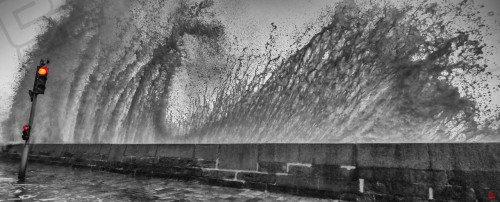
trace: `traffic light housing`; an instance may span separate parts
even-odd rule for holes
[[[33,93],[36,94],[44,94],[44,93],[46,86],[47,77],[49,72],[49,68],[42,63],[43,65],[38,66],[37,68],[34,85],[33,89]]]
[[[24,125],[23,128],[22,135],[22,139],[26,141],[29,139],[30,135],[30,131],[31,127],[28,125]]]

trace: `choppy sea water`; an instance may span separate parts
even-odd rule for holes
[[[269,201],[312,201],[332,201],[332,200],[312,198],[244,189],[231,188],[207,185],[194,181],[180,181],[168,179],[141,177],[112,173],[81,168],[76,168],[48,165],[33,163],[28,164],[27,179],[23,184],[17,181],[18,164],[15,162],[0,162],[0,201],[229,201],[246,202]]]

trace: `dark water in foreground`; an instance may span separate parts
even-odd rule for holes
[[[0,164],[0,201],[232,201],[245,202],[268,201],[329,201],[331,200],[318,199],[243,189],[239,189],[205,185],[194,181],[189,182],[155,178],[137,177],[88,169],[54,166],[32,163],[28,165],[28,170],[26,183],[17,183],[17,174],[18,164],[15,162],[1,162]]]

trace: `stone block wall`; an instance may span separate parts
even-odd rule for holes
[[[43,144],[31,145],[29,160],[38,162],[85,167],[129,174],[184,179],[199,180],[206,183],[239,188],[247,188],[326,198],[342,199],[348,201],[493,201],[487,198],[489,192],[500,193],[500,143],[474,143],[472,144],[146,144],[138,145],[132,144],[124,145],[102,144]],[[10,145],[3,148],[2,158],[19,158],[23,145]]]

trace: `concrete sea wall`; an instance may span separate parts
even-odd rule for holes
[[[444,144],[162,144],[140,145],[86,144],[39,144],[30,146],[30,160],[47,163],[85,167],[123,173],[182,179],[193,179],[217,185],[254,189],[352,201],[493,201],[487,198],[500,194],[500,143]],[[9,145],[2,148],[2,158],[17,159],[22,151],[22,145]]]

